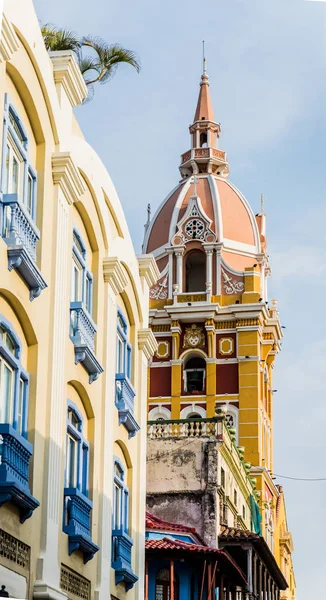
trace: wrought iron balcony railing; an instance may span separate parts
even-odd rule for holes
[[[76,488],[64,488],[65,517],[66,521],[63,528],[64,532],[68,534],[69,555],[78,550],[82,552],[84,556],[84,564],[93,558],[94,554],[99,550],[99,546],[92,542],[91,535],[91,518],[92,502]]]
[[[135,391],[129,380],[125,374],[116,374],[116,397],[115,401],[119,414],[119,424],[124,424],[129,433],[129,437],[133,437],[140,428],[134,416],[134,405]]]
[[[33,450],[32,445],[15,430],[11,425],[2,423],[0,426],[0,507],[6,502],[11,502],[19,507],[20,515],[20,520],[22,523],[31,516],[34,510],[39,506],[39,502],[32,495],[30,491],[28,478],[29,474],[29,464]]]
[[[75,348],[75,364],[82,363],[89,374],[90,384],[97,379],[99,374],[103,372],[103,369],[96,357],[94,352],[95,346],[95,342],[96,326],[88,312],[83,302],[71,302],[70,307],[70,336]]]
[[[1,212],[2,228],[1,234],[8,247],[8,270],[16,269],[29,287],[30,293],[30,300],[36,298],[47,285],[36,263],[36,245],[40,238],[40,234],[38,229],[25,210],[23,205],[19,202],[17,194],[5,194],[1,200],[2,208]]]
[[[131,550],[133,545],[133,541],[125,531],[121,530],[112,530],[112,566],[115,570],[115,581],[116,585],[121,582],[125,583],[126,592],[127,591],[132,588],[138,579],[132,569],[131,558]]]

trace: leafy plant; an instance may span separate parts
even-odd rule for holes
[[[41,29],[45,45],[48,51],[72,50],[75,54],[86,84],[89,89],[88,101],[93,96],[93,84],[98,83],[105,84],[113,77],[119,64],[123,63],[128,64],[134,68],[139,74],[140,68],[140,62],[136,54],[132,51],[125,48],[119,44],[107,44],[103,39],[87,36],[80,38],[72,31],[58,28],[50,24],[45,24]],[[86,47],[89,53],[85,54]]]

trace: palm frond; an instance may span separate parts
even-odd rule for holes
[[[60,29],[53,25],[49,24],[45,24],[41,29],[42,34],[46,48],[51,51],[66,50],[71,50],[76,52],[80,48],[81,44],[80,41],[75,32],[67,29]]]
[[[141,67],[140,62],[136,53],[123,47],[118,44],[109,45],[104,41],[99,38],[91,38],[90,36],[82,38],[81,42],[82,46],[88,47],[93,49],[97,56],[99,76],[98,81],[105,83],[114,75],[118,65],[121,63],[129,64],[139,72]]]

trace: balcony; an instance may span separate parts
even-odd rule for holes
[[[103,370],[94,353],[95,346],[94,342],[96,330],[96,326],[83,303],[81,302],[71,302],[70,307],[70,325],[71,329],[70,334],[70,338],[74,344],[75,354],[75,364],[81,363],[87,371],[89,375],[89,382],[91,383],[96,380]]]
[[[214,418],[203,418],[198,420],[194,419],[166,420],[162,421],[148,421],[147,432],[149,438],[153,440],[156,439],[176,439],[189,438],[204,437],[209,438],[213,437],[219,440],[223,440],[223,422]]]
[[[115,571],[115,583],[116,585],[121,582],[125,583],[126,591],[130,590],[138,580],[138,577],[133,573],[131,562],[131,549],[133,545],[132,539],[122,530],[112,530],[112,554],[113,558],[112,563],[112,567]]]
[[[134,436],[140,428],[134,416],[134,403],[135,391],[125,374],[116,374],[116,399],[115,403],[119,413],[119,424],[124,424],[129,434],[129,438]]]
[[[63,530],[68,536],[68,551],[69,555],[78,550],[83,553],[85,565],[94,555],[99,549],[97,545],[91,541],[90,518],[92,507],[92,502],[76,488],[64,488],[65,514],[68,522],[63,526]]]
[[[8,269],[10,271],[15,269],[26,283],[30,291],[30,300],[32,301],[40,295],[41,291],[47,287],[47,285],[36,263],[36,245],[40,238],[39,230],[26,212],[22,204],[20,203],[16,194],[5,194],[1,200],[2,208],[2,236],[8,247]]]
[[[0,506],[7,502],[11,503],[19,507],[20,515],[20,522],[24,523],[26,519],[32,516],[34,510],[39,506],[39,502],[34,498],[30,492],[28,480],[29,470],[29,464],[33,449],[31,444],[24,438],[9,424],[0,424]]]

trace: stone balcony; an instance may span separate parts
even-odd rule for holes
[[[10,271],[15,269],[26,283],[30,291],[30,299],[31,301],[40,295],[41,291],[47,287],[47,285],[36,263],[36,245],[40,238],[40,233],[35,224],[25,210],[24,206],[19,202],[17,194],[5,194],[1,200],[2,210],[1,221],[2,219],[2,229],[1,234],[8,247],[8,268]]]
[[[134,416],[134,405],[135,391],[129,380],[125,374],[116,374],[116,398],[115,402],[119,413],[119,424],[123,424],[128,431],[130,437],[134,436],[140,428]]]
[[[87,371],[89,375],[90,384],[97,379],[99,374],[103,372],[103,368],[98,361],[95,355],[95,335],[97,329],[83,302],[70,302],[70,338],[74,344],[75,354],[75,364],[81,363]]]
[[[227,161],[227,155],[225,151],[214,148],[208,147],[206,148],[195,148],[184,153],[181,157],[181,163],[182,165],[193,159],[199,160],[202,159],[205,161],[208,159],[214,159],[221,162],[221,164],[225,164]]]
[[[92,502],[76,488],[65,488],[64,493],[65,511],[67,523],[63,527],[64,532],[68,534],[69,555],[78,550],[83,553],[85,563],[92,559],[94,555],[100,548],[92,542],[91,535],[91,518]]]
[[[152,440],[159,439],[177,439],[197,437],[204,437],[209,438],[213,437],[221,441],[223,440],[223,421],[212,418],[205,418],[201,419],[191,419],[148,421],[147,430],[148,437]]]
[[[32,445],[15,430],[11,425],[2,423],[0,426],[0,506],[7,502],[10,502],[19,508],[21,524],[32,515],[34,510],[39,506],[39,501],[32,496],[29,486],[29,465],[33,450]]]
[[[131,558],[131,550],[133,545],[133,541],[125,531],[121,530],[113,530],[112,534],[113,554],[112,567],[115,571],[115,581],[116,585],[119,583],[124,582],[126,590],[127,591],[132,588],[138,579],[137,575],[135,575],[132,569]]]

